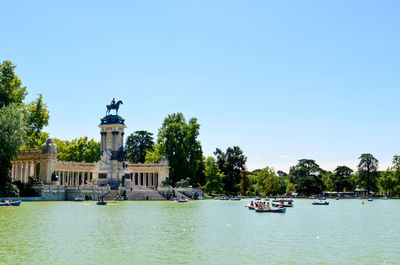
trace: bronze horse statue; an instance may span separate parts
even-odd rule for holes
[[[113,109],[117,110],[116,111],[116,115],[118,115],[118,111],[120,103],[121,104],[123,104],[122,100],[119,100],[119,101],[115,103],[115,102],[114,98],[110,105],[105,106],[107,107],[106,115],[111,113],[109,112]]]

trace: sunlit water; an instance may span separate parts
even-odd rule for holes
[[[386,264],[400,264],[400,201],[391,200],[367,202],[363,206],[361,200],[330,200],[330,206],[311,206],[311,200],[295,200],[295,207],[287,209],[286,214],[270,213],[256,213],[244,207],[250,201],[195,201],[187,203],[167,202],[122,202],[110,203],[106,206],[97,206],[95,202],[23,202],[20,207],[0,207],[0,264],[7,264]]]

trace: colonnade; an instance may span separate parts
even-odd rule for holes
[[[67,186],[87,186],[92,181],[93,175],[91,171],[72,171],[60,170],[56,172],[58,177],[59,177],[59,181],[60,185]]]
[[[131,182],[133,185],[134,186],[145,186],[150,187],[154,186],[157,187],[158,185],[158,173],[153,172],[147,173],[149,172],[135,172],[131,173]]]
[[[20,181],[24,183],[27,183],[30,177],[36,178],[37,174],[37,169],[39,165],[39,163],[34,161],[19,161],[12,164],[11,175],[12,181]]]

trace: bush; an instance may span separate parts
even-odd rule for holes
[[[17,197],[19,196],[20,192],[19,188],[15,185],[8,182],[2,187],[0,187],[0,196],[5,197]]]
[[[32,188],[31,184],[27,183],[23,183],[20,181],[16,181],[12,183],[14,184],[18,187],[19,191],[19,196],[22,197],[33,197],[38,196],[38,192],[37,190]]]

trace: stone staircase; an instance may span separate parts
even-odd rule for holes
[[[181,198],[186,199],[192,199],[190,198],[177,190],[175,190],[175,195],[177,199],[183,199]]]
[[[107,200],[115,200],[118,195],[119,195],[119,191],[117,190],[111,190],[109,191],[102,196],[101,197],[102,199]]]
[[[138,186],[134,186],[132,192],[131,190],[127,190],[126,192],[126,196],[127,200],[165,200],[165,198],[157,191],[155,191],[148,187]]]

